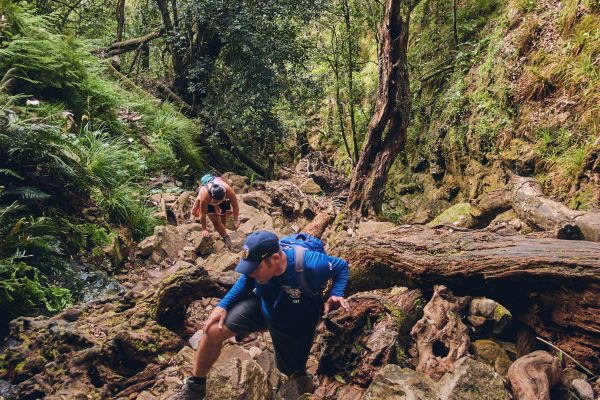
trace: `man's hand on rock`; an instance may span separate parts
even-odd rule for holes
[[[237,231],[237,229],[238,229],[240,225],[240,221],[238,220],[234,220],[233,225],[235,231]]]
[[[202,236],[205,237],[209,237],[210,235],[209,231],[207,229],[203,229],[202,232]]]
[[[324,313],[326,314],[331,310],[337,309],[341,306],[344,310],[349,311],[349,306],[348,302],[345,298],[336,296],[332,296],[325,302],[324,309]]]
[[[224,308],[217,306],[210,314],[206,321],[202,330],[206,333],[212,325],[217,324],[219,329],[223,328],[225,319],[227,315],[227,311]]]

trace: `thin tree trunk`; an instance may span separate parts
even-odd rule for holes
[[[336,53],[337,47],[337,37],[336,32],[334,27],[332,33],[332,47],[333,61],[330,63],[334,73],[335,79],[335,98],[340,129],[340,133],[343,139],[344,146],[353,167],[356,162],[349,147],[345,131],[344,117],[344,113],[343,106],[341,102],[340,89],[339,66],[338,57]]]
[[[343,7],[344,5],[344,17],[346,26],[347,38],[347,51],[348,73],[348,96],[350,111],[350,121],[353,144],[353,165],[355,165],[359,157],[359,153],[355,119],[354,99],[353,90],[353,59],[352,54],[353,48],[349,5],[348,0],[344,0]]]
[[[186,69],[181,55],[175,43],[175,32],[166,1],[167,0],[155,0],[160,11],[163,22],[163,25],[168,37],[167,44],[167,48],[171,54],[174,76],[174,88],[178,95],[187,101],[188,96],[187,87]]]
[[[458,45],[457,21],[457,0],[453,0],[453,34],[454,48],[457,49]]]
[[[115,42],[121,42],[123,39],[123,35],[125,20],[125,0],[117,0],[116,11],[115,16],[116,14],[117,25],[116,38]]]
[[[360,158],[354,170],[346,209],[351,216],[358,217],[380,212],[388,172],[395,159],[404,146],[409,119],[410,103],[407,58],[407,49],[410,12],[415,4],[415,0],[388,0],[383,25],[380,32],[381,44],[379,59],[379,86],[375,112],[370,122],[367,135]]]

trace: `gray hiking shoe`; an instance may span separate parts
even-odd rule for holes
[[[206,392],[206,384],[204,383],[202,384],[194,382],[193,378],[188,378],[178,393],[173,396],[168,400],[199,400],[204,399]]]

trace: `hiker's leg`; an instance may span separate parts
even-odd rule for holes
[[[196,353],[193,371],[193,376],[198,377],[205,377],[210,369],[218,358],[221,352],[223,342],[236,334],[224,325],[222,329],[218,328],[218,324],[213,324],[206,333],[205,332],[201,339]]]
[[[233,212],[230,201],[226,199],[226,201],[220,204],[221,210],[221,220],[223,224],[226,228],[227,225],[226,223],[227,219],[227,218],[231,216]]]
[[[222,222],[220,216],[219,216],[215,214],[210,214],[208,215],[216,231],[224,238],[228,236],[225,227]]]
[[[228,312],[225,320],[223,329],[219,329],[217,325],[212,325],[208,332],[202,338],[196,356],[193,376],[200,377],[205,377],[208,372],[217,359],[220,354],[223,342],[228,339],[234,336],[243,336],[253,332],[266,330],[267,324],[261,311],[258,300],[254,294],[250,294],[232,307]]]
[[[275,356],[275,362],[278,369],[285,375],[300,374],[304,374],[306,370],[306,365],[314,339],[315,331],[310,331],[301,336],[292,336],[277,329],[270,327],[269,329],[273,344]]]

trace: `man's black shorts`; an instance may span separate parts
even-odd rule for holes
[[[220,214],[224,215],[227,211],[231,211],[231,207],[230,200],[225,200],[225,201],[218,204],[219,207],[221,211]],[[209,203],[207,209],[207,214],[216,214],[216,211],[215,206]]]
[[[269,324],[262,312],[257,296],[252,293],[234,305],[228,312],[225,321],[225,325],[238,336],[244,336],[254,332],[269,330],[273,343],[276,366],[283,374],[290,375],[295,372],[301,373],[305,372],[307,361],[314,338],[316,325],[313,327],[307,327],[307,332],[301,336],[291,335]]]

